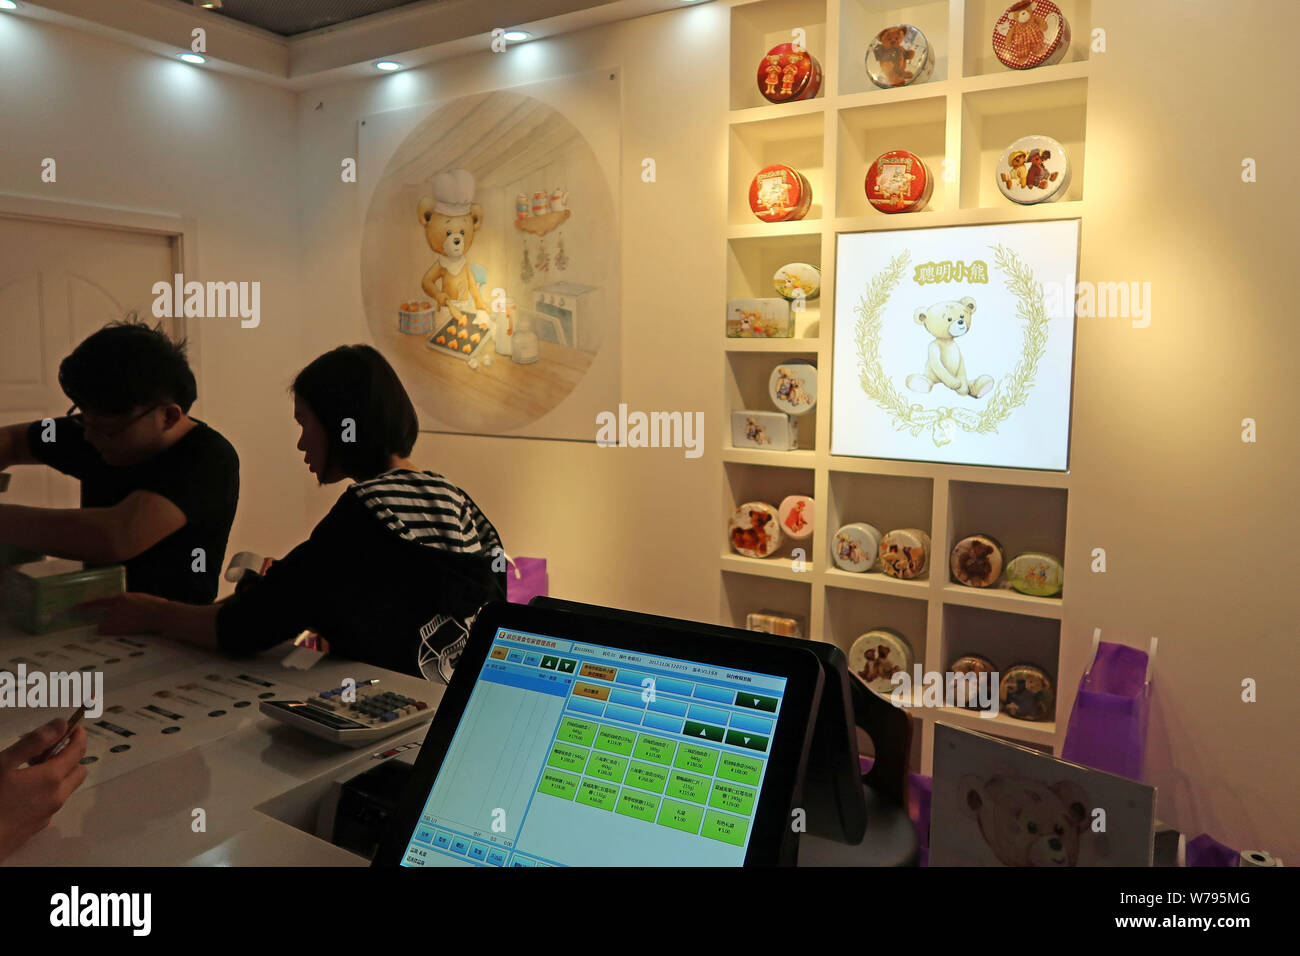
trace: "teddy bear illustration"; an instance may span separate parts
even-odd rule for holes
[[[935,384],[941,382],[959,394],[978,398],[987,393],[993,384],[993,377],[985,375],[969,382],[963,358],[955,339],[970,332],[971,317],[976,307],[975,300],[969,296],[957,301],[940,302],[926,309],[917,309],[913,320],[935,338],[930,344],[925,372],[908,376],[906,380],[907,387],[914,391],[928,393]]]
[[[760,445],[767,444],[771,444],[771,439],[766,435],[765,428],[757,423],[753,417],[747,417],[746,422],[745,436],[747,440]]]
[[[907,70],[905,65],[915,56],[915,50],[905,49],[902,45],[907,33],[906,28],[902,26],[894,26],[881,31],[877,36],[878,44],[875,49],[875,55],[882,71],[892,87],[902,86],[915,75],[913,71]]]
[[[811,403],[811,399],[803,387],[804,382],[802,378],[791,375],[790,371],[784,367],[778,367],[777,372],[778,378],[776,386],[776,394],[779,399],[795,407]]]
[[[1029,155],[1023,148],[1011,152],[1008,158],[1008,164],[1010,168],[1010,174],[999,174],[1002,180],[1009,190],[1018,184],[1022,188],[1026,187],[1028,168],[1026,164]]]
[[[896,544],[883,545],[880,556],[884,571],[891,576],[901,578],[910,577],[920,572],[925,563],[925,552],[923,547],[901,547]]]
[[[1032,720],[1043,719],[1046,715],[1044,701],[1048,691],[1048,685],[1039,677],[1031,676],[1013,678],[1014,687],[1006,694],[1005,709],[1009,715]]]
[[[435,262],[426,272],[421,283],[426,295],[435,300],[441,324],[453,320],[463,326],[467,320],[466,313],[475,317],[475,324],[481,329],[490,331],[493,325],[469,263],[468,252],[483,221],[482,208],[473,201],[475,186],[472,174],[463,168],[437,174],[434,178],[434,196],[420,198],[417,209],[427,242],[435,255]]]
[[[995,29],[1004,36],[1007,49],[1020,59],[1027,59],[1037,55],[1052,45],[1061,29],[1061,17],[1053,12],[1045,17],[1035,10],[1036,0],[1021,0],[1007,9],[1008,19],[999,22]]]
[[[838,557],[850,563],[856,564],[866,560],[868,556],[860,547],[857,541],[845,534],[839,533],[835,539],[836,553]]]
[[[969,546],[961,551],[958,558],[959,566],[965,576],[966,580],[983,582],[988,579],[993,569],[989,557],[994,551],[993,547],[977,540],[971,542]]]
[[[887,645],[882,644],[866,650],[864,654],[865,659],[863,668],[858,675],[869,684],[877,680],[888,679],[901,668],[898,664],[888,660],[890,649]]]
[[[772,516],[764,511],[751,509],[748,513],[751,528],[742,528],[738,527],[731,530],[731,539],[733,547],[740,552],[752,552],[759,555],[767,553],[770,537],[765,527],[772,520]]]
[[[1076,866],[1079,857],[1080,835],[1087,827],[1089,799],[1082,787],[1073,781],[1063,780],[1051,786],[1034,779],[998,774],[985,780],[973,775],[962,777],[963,808],[968,816],[977,822],[985,842],[999,862],[1007,866]]]
[[[1050,150],[1033,149],[1028,155],[1029,170],[1024,185],[1028,188],[1048,188],[1050,182],[1055,181],[1060,173],[1050,172],[1044,167],[1044,162],[1052,157]]]
[[[770,95],[776,94],[776,86],[781,78],[781,72],[779,64],[780,60],[779,54],[776,56],[768,56],[766,59],[768,64],[764,74],[766,85],[764,91],[765,94]]]

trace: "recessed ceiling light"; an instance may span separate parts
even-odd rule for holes
[[[395,71],[401,69],[401,64],[395,61],[384,60],[386,61],[377,61],[374,66],[381,71]]]
[[[504,39],[510,42],[521,42],[530,38],[531,34],[525,31],[517,30],[512,30],[504,33]]]
[[[18,9],[18,4],[13,0],[0,0],[0,10],[6,10],[10,11]]]
[[[195,0],[197,6],[208,9],[221,9],[223,5],[222,0]]]
[[[194,64],[202,64],[206,62],[206,58],[196,53],[188,52],[178,54],[178,58],[187,63]]]

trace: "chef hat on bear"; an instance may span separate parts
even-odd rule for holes
[[[443,215],[458,216],[470,214],[475,188],[474,176],[464,168],[436,173],[433,184],[435,203],[435,211]]]

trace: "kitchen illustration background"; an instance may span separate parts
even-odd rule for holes
[[[375,344],[394,365],[417,405],[423,430],[593,440],[595,414],[618,405],[619,209],[612,183],[619,152],[619,98],[617,74],[602,73],[462,97],[440,105],[387,112],[366,118],[361,127],[361,169],[383,169],[369,202],[362,239],[362,290],[367,320]],[[480,339],[465,358],[453,355],[446,343],[429,346],[445,325],[446,313],[429,317],[438,304],[420,285],[436,258],[419,214],[420,200],[435,198],[434,177],[459,169],[470,172],[482,220],[466,255],[489,311],[499,303],[498,288],[514,303],[511,315],[490,311],[489,320],[510,330],[506,352],[494,332],[477,328],[474,314],[463,328]]]

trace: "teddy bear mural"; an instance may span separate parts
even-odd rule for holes
[[[1081,785],[1065,779],[1050,786],[1036,779],[997,774],[986,779],[970,775],[961,779],[963,809],[978,825],[985,842],[999,862],[1007,866],[1076,866],[1079,858],[1080,835],[1088,826],[1089,799]]]
[[[424,274],[421,285],[426,295],[435,300],[437,309],[435,327],[441,329],[453,321],[464,329],[471,315],[486,340],[494,327],[467,256],[483,220],[482,207],[474,201],[475,183],[472,173],[462,168],[436,174],[433,183],[434,196],[421,198],[418,203],[418,216],[429,246],[434,254],[434,262]],[[428,345],[435,348],[435,336],[431,336]]]
[[[968,378],[963,358],[956,340],[971,330],[971,317],[976,308],[975,300],[969,296],[956,301],[939,302],[927,308],[918,308],[913,320],[935,338],[930,344],[924,373],[909,375],[906,380],[907,387],[916,392],[928,393],[936,383],[941,382],[959,394],[979,398],[992,388],[994,380],[991,376],[983,375],[971,382]]]

